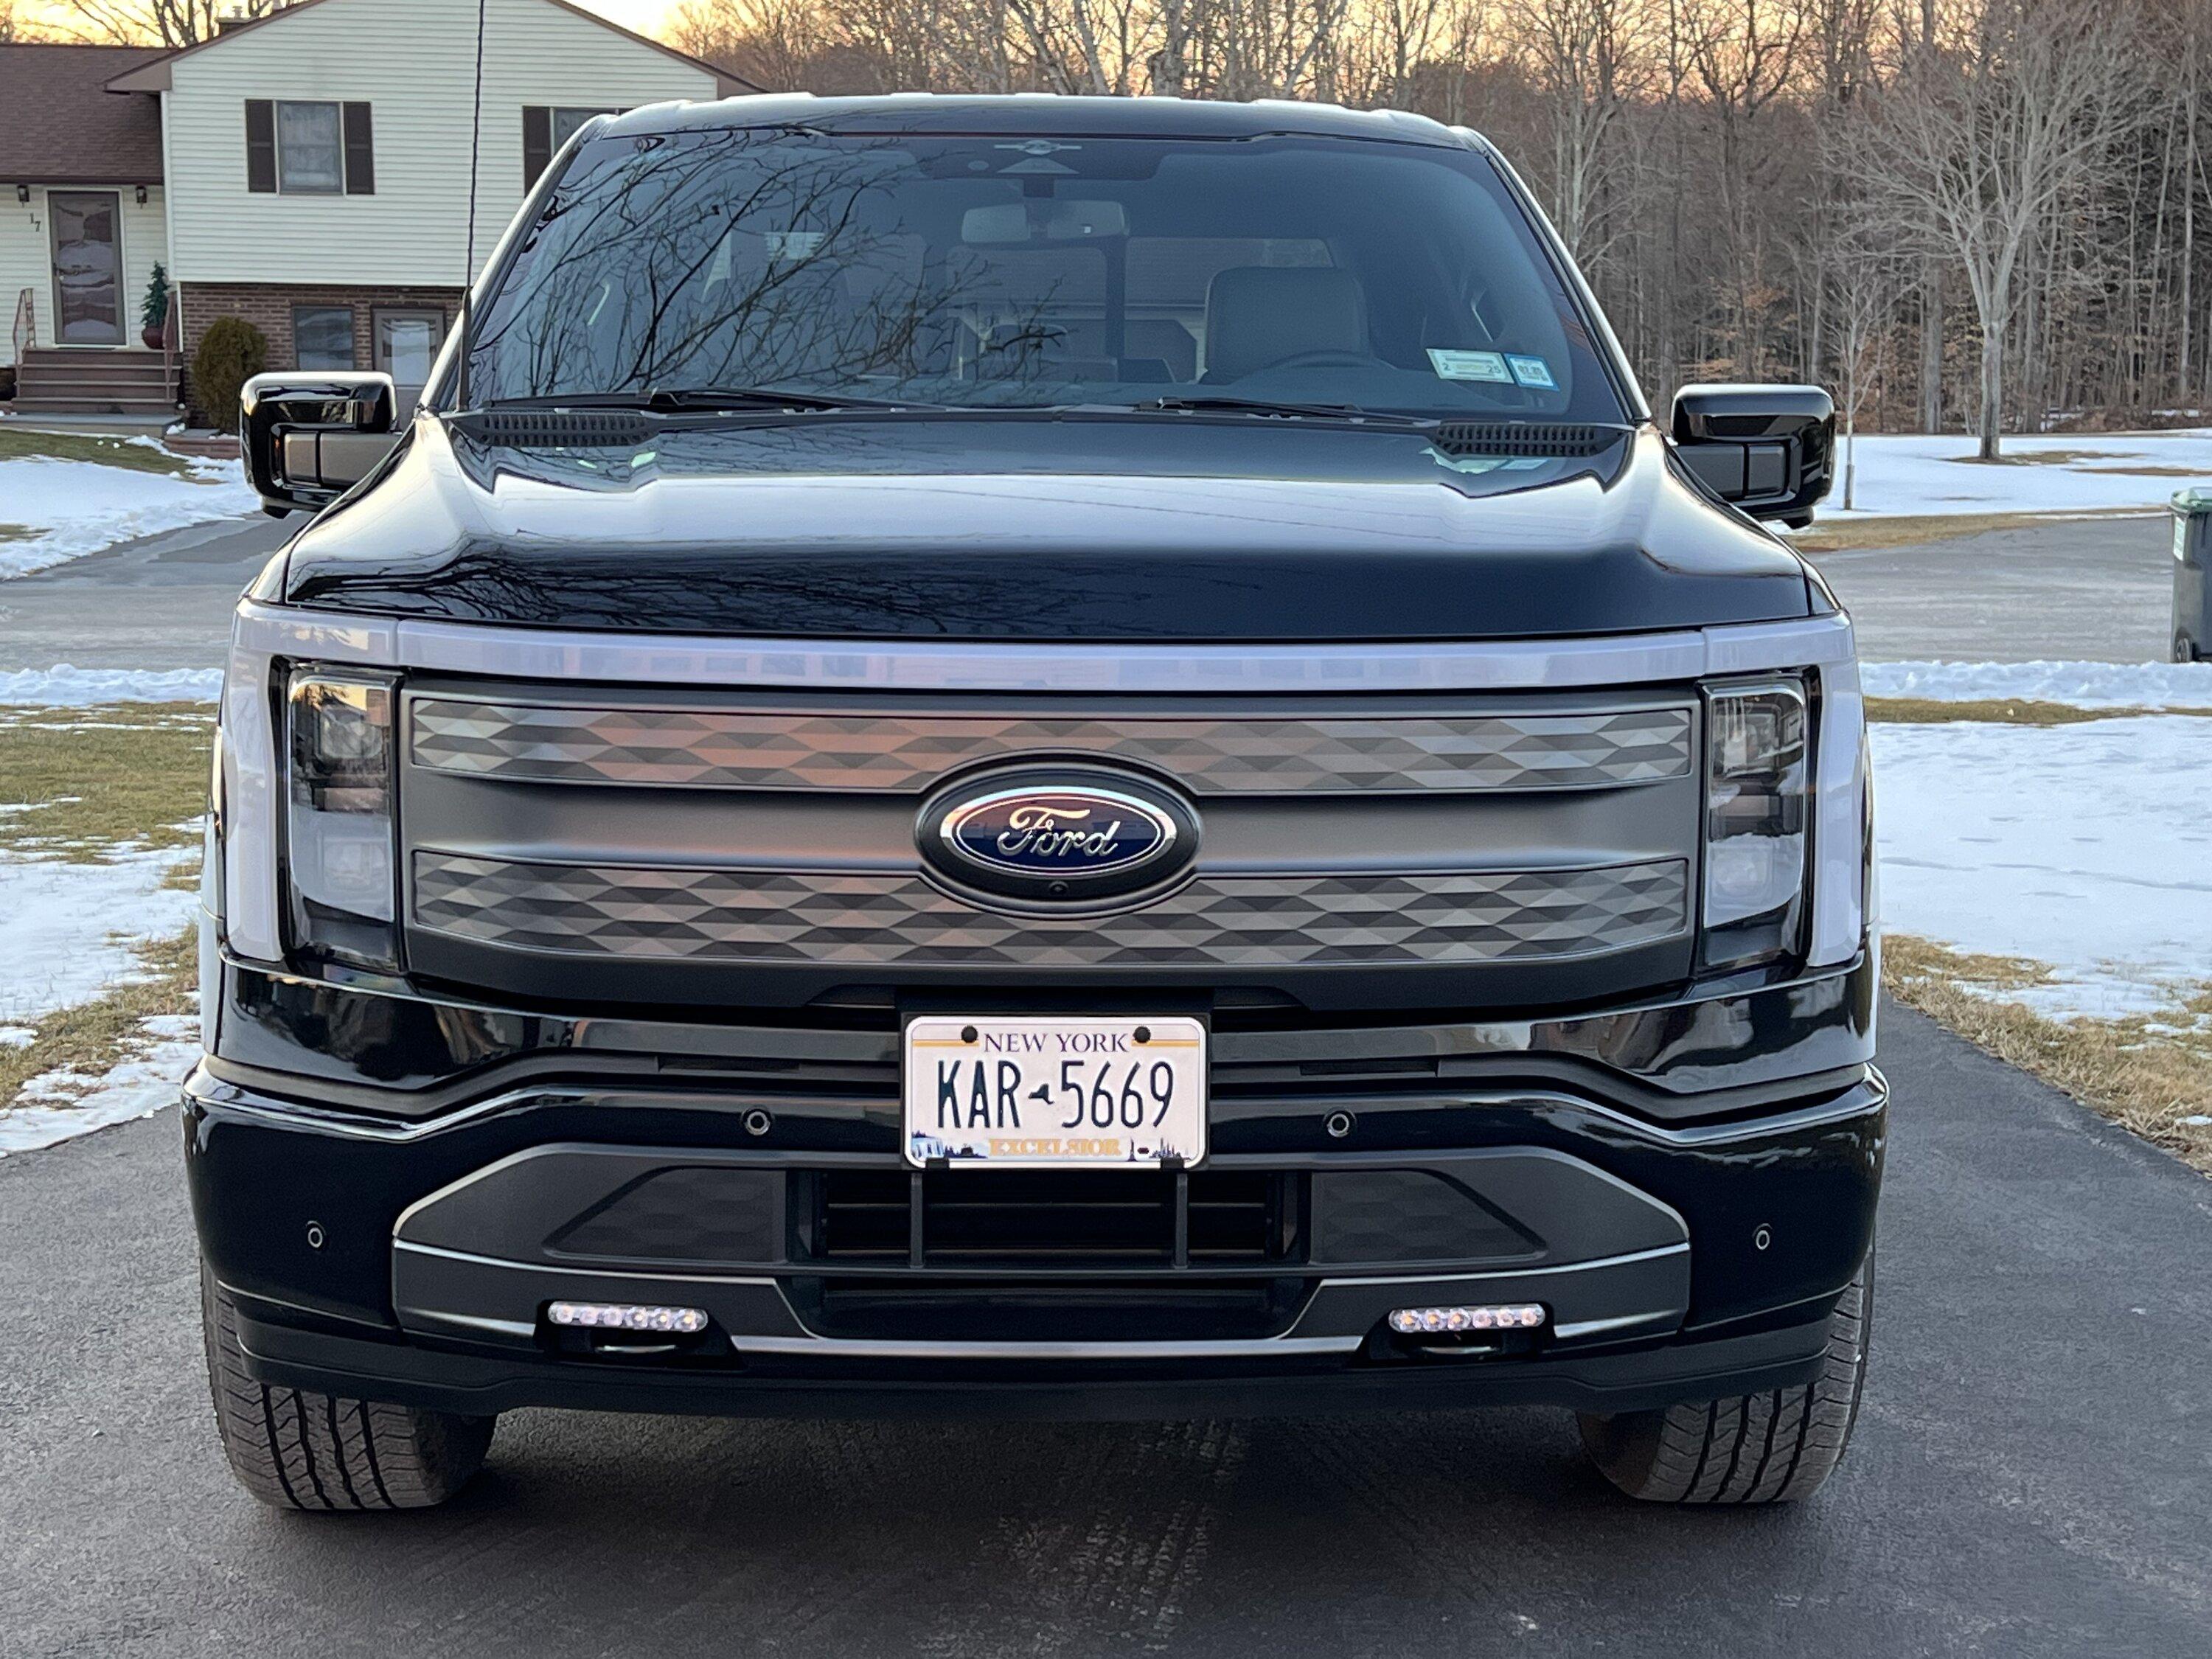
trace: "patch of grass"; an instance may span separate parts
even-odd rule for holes
[[[36,1036],[26,1046],[0,1048],[0,1112],[15,1104],[23,1085],[34,1077],[59,1069],[99,1078],[131,1056],[143,1043],[143,1022],[151,1016],[192,1012],[196,973],[196,933],[191,927],[173,938],[140,947],[138,975],[134,982],[114,986],[92,1001],[50,1014],[35,1023]]]
[[[28,540],[36,532],[27,526],[11,524],[0,523],[0,543]]]
[[[78,863],[94,862],[121,847],[156,848],[192,846],[198,837],[191,825],[204,809],[213,729],[210,714],[157,705],[134,708],[24,712],[0,725],[0,848]]]
[[[2104,466],[2081,469],[2100,475],[2153,477],[2202,478],[2205,474],[2199,470],[2179,466],[2154,465],[2139,466]]]
[[[156,446],[141,445],[111,437],[27,430],[11,426],[0,427],[0,459],[41,458],[87,462],[186,479],[197,477],[191,462]]]
[[[1865,704],[1867,718],[1871,721],[1913,724],[1959,722],[1997,723],[2043,726],[2066,725],[2101,720],[2157,715],[2212,717],[2212,708],[2157,708],[2124,707],[2084,708],[2065,704],[2024,700],[1981,700],[1951,702],[1917,697],[1868,697]]]
[[[2054,521],[2115,517],[2139,517],[2165,511],[2162,506],[2141,507],[2070,510],[2062,513],[1979,513],[1823,520],[1809,529],[1791,537],[1792,544],[1803,552],[1813,554],[1889,550],[2024,528]]]
[[[1991,459],[1975,455],[1941,457],[1949,463],[1971,465],[2063,465],[2111,458],[2109,452],[2072,450],[2040,450],[2003,453]]]
[[[1910,936],[1891,934],[1883,942],[1883,982],[1889,992],[1993,1055],[2049,1082],[2100,1114],[2212,1175],[2212,1124],[2186,1122],[2191,1116],[2212,1116],[2212,982],[2201,986],[2158,1013],[2106,1019],[2055,1020],[2006,999],[2006,994],[2051,981],[2051,970],[2033,962],[1960,952]]]

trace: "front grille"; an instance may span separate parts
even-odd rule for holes
[[[510,948],[645,960],[886,966],[1008,965],[1046,969],[1161,964],[1250,969],[1334,964],[1457,963],[1568,959],[1666,940],[1688,927],[1687,861],[1666,860],[1581,870],[1528,870],[1435,875],[1202,877],[1139,909],[1103,917],[1048,918],[991,912],[945,893],[917,876],[618,866],[509,861],[422,850],[413,860],[416,925],[430,932]]]
[[[1702,793],[1698,704],[1680,688],[1243,696],[1231,686],[1186,697],[902,692],[861,686],[806,696],[416,678],[404,697],[400,820],[406,832],[406,947],[413,970],[447,983],[556,1001],[786,1008],[888,1005],[906,987],[1010,986],[1018,975],[1055,992],[1115,981],[1288,1009],[1510,1007],[1620,996],[1688,971]],[[918,840],[927,805],[951,781],[987,783],[994,767],[1045,772],[1064,761],[1127,769],[1188,798],[1197,830],[1189,874],[1120,908],[995,900],[933,875]]]
[[[1687,775],[1692,750],[1689,710],[1683,708],[1424,718],[1067,719],[732,712],[635,707],[589,708],[422,696],[413,702],[410,757],[416,766],[465,775],[560,783],[754,790],[924,791],[952,771],[994,760],[1064,755],[1136,763],[1164,772],[1195,794],[1579,789],[1649,783]]]
[[[813,1217],[810,1258],[845,1266],[1012,1266],[1034,1268],[1177,1265],[1178,1188],[1174,1175],[1150,1170],[934,1170],[921,1175],[922,1210],[918,1237],[914,1224],[915,1175],[902,1170],[838,1170],[798,1177],[812,1188],[793,1207]],[[1196,1267],[1256,1265],[1290,1260],[1299,1246],[1296,1176],[1279,1173],[1200,1170],[1187,1176],[1181,1263]]]

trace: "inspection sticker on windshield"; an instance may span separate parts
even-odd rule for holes
[[[1453,380],[1483,381],[1512,384],[1512,377],[1501,354],[1488,351],[1430,348],[1427,352],[1437,377]]]
[[[1556,383],[1547,362],[1542,357],[1508,355],[1506,361],[1510,368],[1513,380],[1524,387],[1550,390],[1556,389]]]

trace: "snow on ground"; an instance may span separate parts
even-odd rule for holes
[[[1872,726],[1884,927],[1968,951],[2028,958],[2051,965],[2057,982],[2006,995],[2050,1016],[2111,1016],[2151,1011],[2171,1003],[2175,988],[2212,981],[2212,720],[2188,716],[2144,716],[2053,727],[1961,722]]]
[[[0,672],[0,707],[83,708],[120,702],[214,702],[221,693],[221,670],[145,670],[79,668],[64,663],[50,669]]]
[[[2212,708],[2212,663],[2122,665],[2098,662],[2039,661],[2015,664],[1922,661],[1863,665],[1863,686],[1869,696],[1920,698],[1938,701],[2038,701],[2086,708]],[[4,690],[6,677],[0,674],[0,690]]]
[[[0,461],[0,526],[26,528],[33,532],[26,539],[0,539],[0,580],[18,576],[132,538],[208,520],[253,513],[260,504],[236,461],[195,462],[191,479],[85,461],[21,456]]]
[[[2090,434],[2004,438],[2000,464],[1975,461],[1976,440],[1965,435],[1882,434],[1857,437],[1855,509],[1844,511],[1840,440],[1836,487],[1817,510],[1818,520],[1832,525],[1879,516],[2163,510],[2175,491],[2193,483],[2212,485],[2212,428],[2126,435]]]
[[[100,863],[78,864],[0,855],[0,1026],[22,1026],[58,1010],[90,1000],[109,986],[126,981],[135,969],[134,944],[172,937],[191,920],[197,895],[161,886],[167,873],[190,854],[188,849],[121,854]]]
[[[0,1156],[43,1149],[92,1131],[151,1115],[179,1100],[179,1084],[200,1055],[198,1040],[182,1037],[179,1028],[191,1023],[165,1018],[146,1021],[147,1035],[134,1055],[99,1078],[58,1071],[32,1079],[21,1091],[16,1106],[0,1114]]]

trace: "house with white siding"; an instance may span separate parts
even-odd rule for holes
[[[481,122],[473,234],[469,217],[471,138],[477,110],[477,0],[301,0],[178,52],[140,54],[104,80],[101,96],[150,111],[162,165],[142,198],[161,234],[133,233],[128,210],[142,205],[135,185],[117,197],[117,249],[104,252],[105,221],[57,217],[52,179],[28,180],[46,198],[46,262],[0,217],[0,280],[30,290],[42,365],[58,352],[146,350],[137,330],[138,272],[162,256],[178,295],[179,354],[186,363],[216,318],[243,316],[267,337],[270,368],[378,368],[392,373],[405,395],[420,387],[456,313],[472,259],[481,265],[553,152],[591,115],[667,100],[708,100],[759,88],[560,0],[484,0]],[[102,312],[89,330],[69,302],[64,265],[114,269],[125,337],[111,341]],[[0,102],[0,206],[15,191],[11,116]],[[32,46],[0,48],[0,53],[64,53],[86,49]],[[61,296],[36,305],[42,286]]]
[[[0,45],[0,384],[14,374],[74,377],[76,389],[106,406],[155,416],[173,408],[158,340],[149,348],[142,337],[142,309],[155,264],[167,262],[167,214],[159,106],[153,99],[114,97],[104,90],[108,81],[162,55],[158,48]],[[26,396],[23,412],[40,412],[38,399]]]

